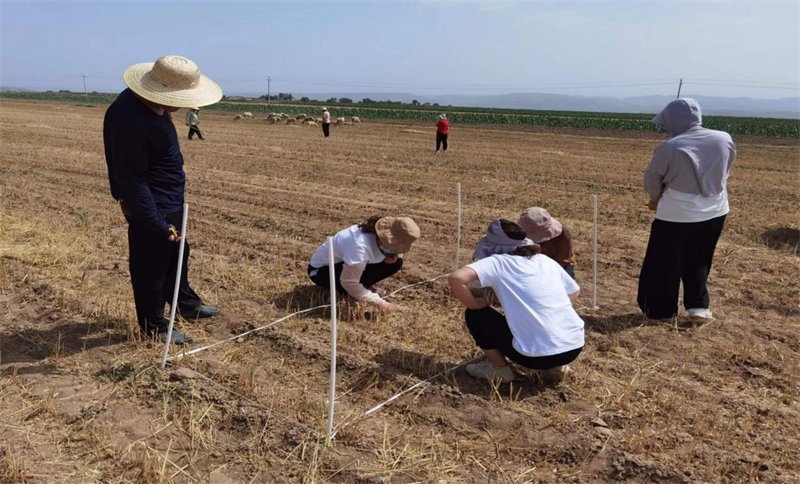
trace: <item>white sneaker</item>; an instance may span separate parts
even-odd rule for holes
[[[514,380],[516,375],[510,365],[498,368],[493,366],[489,360],[478,363],[466,365],[466,371],[472,376],[476,378],[484,378],[490,380],[500,380],[504,383],[508,383]]]
[[[693,319],[710,320],[714,319],[712,313],[709,309],[705,308],[694,308],[692,309],[688,309],[689,318]]]
[[[540,375],[545,382],[552,383],[559,383],[564,380],[567,375],[571,372],[571,368],[567,365],[563,365],[548,370],[540,371]]]

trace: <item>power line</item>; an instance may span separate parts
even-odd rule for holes
[[[690,78],[691,80],[700,81],[712,82],[741,83],[748,84],[771,85],[788,85],[797,86],[799,82],[797,81],[778,81],[762,79],[758,80],[757,79],[745,80],[720,79],[698,78]]]
[[[708,86],[738,87],[743,88],[751,88],[772,89],[781,90],[800,91],[800,86],[790,87],[749,84],[722,83],[702,82],[688,81],[684,80],[684,84]]]

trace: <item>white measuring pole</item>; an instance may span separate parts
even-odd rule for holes
[[[179,245],[179,252],[174,289],[170,312],[170,318],[168,327],[167,336],[162,357],[161,368],[164,369],[166,364],[173,331],[174,321],[175,320],[181,275],[183,267],[183,257],[185,246],[188,215],[188,204],[184,202],[183,209],[183,216],[180,233],[181,239]]]
[[[593,310],[600,309],[597,305],[597,235],[598,201],[597,195],[593,195],[593,200],[593,283],[592,306]]]
[[[329,400],[326,443],[329,444],[333,437],[333,426],[335,399],[336,379],[337,343],[337,312],[335,267],[333,251],[333,242],[332,237],[328,237],[327,241],[328,247],[329,276],[331,311],[331,359],[330,382]]]
[[[455,257],[455,270],[459,270],[460,241],[461,239],[461,215],[462,211],[461,206],[461,183],[458,181],[457,186],[457,241]]]

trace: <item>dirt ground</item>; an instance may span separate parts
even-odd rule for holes
[[[207,140],[187,142],[182,111],[176,114],[188,177],[190,280],[207,302],[224,309],[221,318],[179,322],[200,347],[327,301],[305,276],[309,257],[326,236],[374,214],[411,215],[423,230],[400,275],[386,282],[389,290],[449,272],[454,264],[456,237],[456,182],[463,184],[462,264],[493,217],[516,218],[525,206],[542,205],[571,229],[576,245],[580,313],[586,323],[586,347],[564,384],[547,387],[528,371],[512,384],[496,386],[470,378],[462,368],[429,381],[367,419],[362,414],[401,390],[479,354],[463,328],[463,311],[442,280],[403,291],[394,299],[399,309],[387,317],[357,306],[341,305],[335,439],[329,448],[324,443],[330,352],[328,312],[319,309],[158,369],[161,347],[138,337],[128,273],[126,223],[109,193],[102,143],[103,107],[3,101],[0,105],[0,352],[0,482],[64,483],[81,482],[361,482],[366,483],[449,482],[800,482],[800,258],[798,254],[800,149],[796,142],[753,138],[738,141],[739,154],[729,186],[731,209],[709,281],[715,322],[695,327],[682,318],[669,322],[644,321],[636,316],[636,284],[652,218],[640,177],[660,136],[615,132],[541,132],[453,126],[449,154],[433,153],[434,131],[426,126],[373,123],[337,128],[324,140],[320,130],[200,113]],[[597,311],[592,310],[592,194],[599,201]]]

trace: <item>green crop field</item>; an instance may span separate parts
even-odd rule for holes
[[[645,131],[653,132],[658,129],[651,121],[653,114],[626,113],[608,113],[481,108],[428,106],[385,107],[385,104],[366,105],[359,104],[329,104],[334,117],[346,117],[357,116],[364,119],[435,121],[437,112],[447,112],[452,123],[462,123],[512,125],[523,125],[545,127],[583,129]],[[800,120],[788,119],[718,116],[703,116],[704,127],[726,131],[735,136],[755,136],[800,138]],[[292,115],[304,114],[317,114],[321,104],[308,104],[296,103],[267,105],[263,103],[224,101],[204,109],[216,111],[233,112],[249,111],[255,113],[281,112]],[[113,101],[116,95],[96,94],[86,96],[75,93],[23,93],[7,92],[0,94],[0,99],[26,99],[98,104],[107,104]]]

